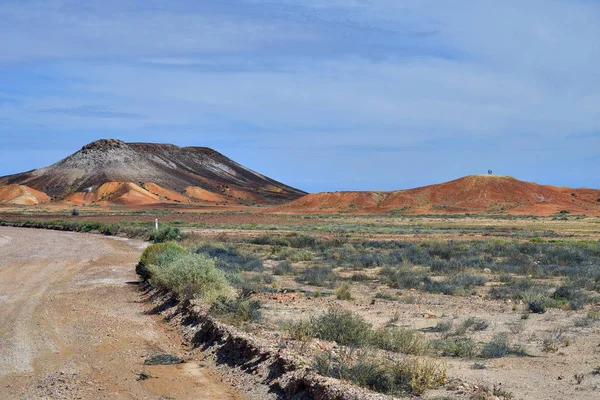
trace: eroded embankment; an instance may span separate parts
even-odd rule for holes
[[[154,310],[176,327],[181,330],[188,345],[201,351],[203,359],[213,364],[216,370],[240,389],[248,393],[250,398],[271,399],[357,400],[361,399],[376,400],[390,399],[389,397],[360,389],[344,383],[336,379],[323,377],[308,366],[304,365],[283,349],[279,349],[231,326],[220,322],[208,314],[202,306],[188,302],[180,304],[170,296],[147,287],[146,297],[154,306]]]

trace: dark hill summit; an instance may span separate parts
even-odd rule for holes
[[[165,202],[193,203],[198,202],[282,203],[296,199],[304,195],[303,191],[290,187],[244,167],[212,149],[203,147],[180,147],[168,144],[128,143],[113,139],[104,139],[89,144],[70,156],[48,167],[0,178],[0,186],[19,185],[44,193],[53,198],[75,203],[98,203],[145,204]]]

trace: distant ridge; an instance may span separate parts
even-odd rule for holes
[[[377,213],[432,214],[454,214],[477,213],[525,215],[552,215],[562,211],[581,214],[600,215],[600,190],[590,189],[573,189],[520,181],[512,177],[492,175],[471,175],[447,182],[413,189],[388,192],[331,192],[310,194],[299,199],[278,207],[275,211],[289,213]]]
[[[40,203],[51,201],[75,204],[105,204],[140,205],[166,203],[199,204],[280,204],[299,198],[305,193],[246,168],[212,149],[204,147],[179,147],[171,144],[129,143],[114,139],[102,139],[89,144],[70,156],[48,167],[0,178],[0,188],[13,187],[11,196],[0,197],[0,202],[11,204],[21,204],[12,199],[15,185],[26,191],[36,191]]]

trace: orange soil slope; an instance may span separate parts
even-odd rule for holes
[[[167,189],[151,182],[147,182],[142,185],[138,185],[132,182],[106,182],[97,188],[93,188],[88,192],[77,192],[67,196],[65,202],[69,204],[78,205],[87,205],[92,204],[105,205],[116,204],[128,206],[139,206],[155,204],[193,204],[199,200],[211,203],[224,202],[228,200],[223,196],[198,187],[187,187],[185,196],[173,190]]]
[[[191,199],[181,194],[169,189],[163,188],[160,186],[151,182],[144,183],[144,188],[157,196],[162,199],[168,201],[172,201],[180,203],[190,203]]]
[[[89,192],[77,192],[67,197],[66,202],[78,205],[96,203],[94,204],[107,205],[113,203],[123,205],[143,205],[160,203],[161,201],[158,195],[152,193],[136,184],[131,182],[106,182],[98,188]]]
[[[224,196],[204,189],[196,186],[188,186],[186,189],[186,195],[194,199],[211,202],[223,202],[227,200]]]
[[[390,192],[347,192],[310,194],[287,204],[277,207],[277,212],[306,213],[335,213],[339,212],[378,213],[400,212],[408,214],[484,213],[496,214],[503,213],[512,214],[551,215],[563,210],[578,214],[600,215],[600,190],[564,188],[520,181],[511,177],[487,175],[472,175],[445,183],[406,190]]]
[[[34,205],[47,202],[51,200],[49,196],[42,192],[36,190],[24,185],[18,185],[14,184],[0,187],[0,204],[23,205]]]

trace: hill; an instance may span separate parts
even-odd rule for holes
[[[545,185],[529,182],[524,182],[511,177],[490,175],[472,175],[447,182],[413,189],[385,192],[342,192],[310,194],[287,204],[277,207],[278,212],[303,213],[387,213],[430,214],[477,213],[527,215],[551,215],[564,210],[573,213],[600,215],[600,190],[590,189],[575,189]]]
[[[49,200],[72,204],[102,204],[143,205],[163,203],[198,204],[281,204],[301,197],[305,192],[283,184],[244,167],[212,149],[204,147],[180,147],[168,144],[128,143],[113,139],[104,139],[89,144],[70,156],[48,167],[0,178],[0,202],[15,204],[19,196],[14,195],[15,191],[28,192],[40,202]],[[23,200],[23,204],[36,204]]]

